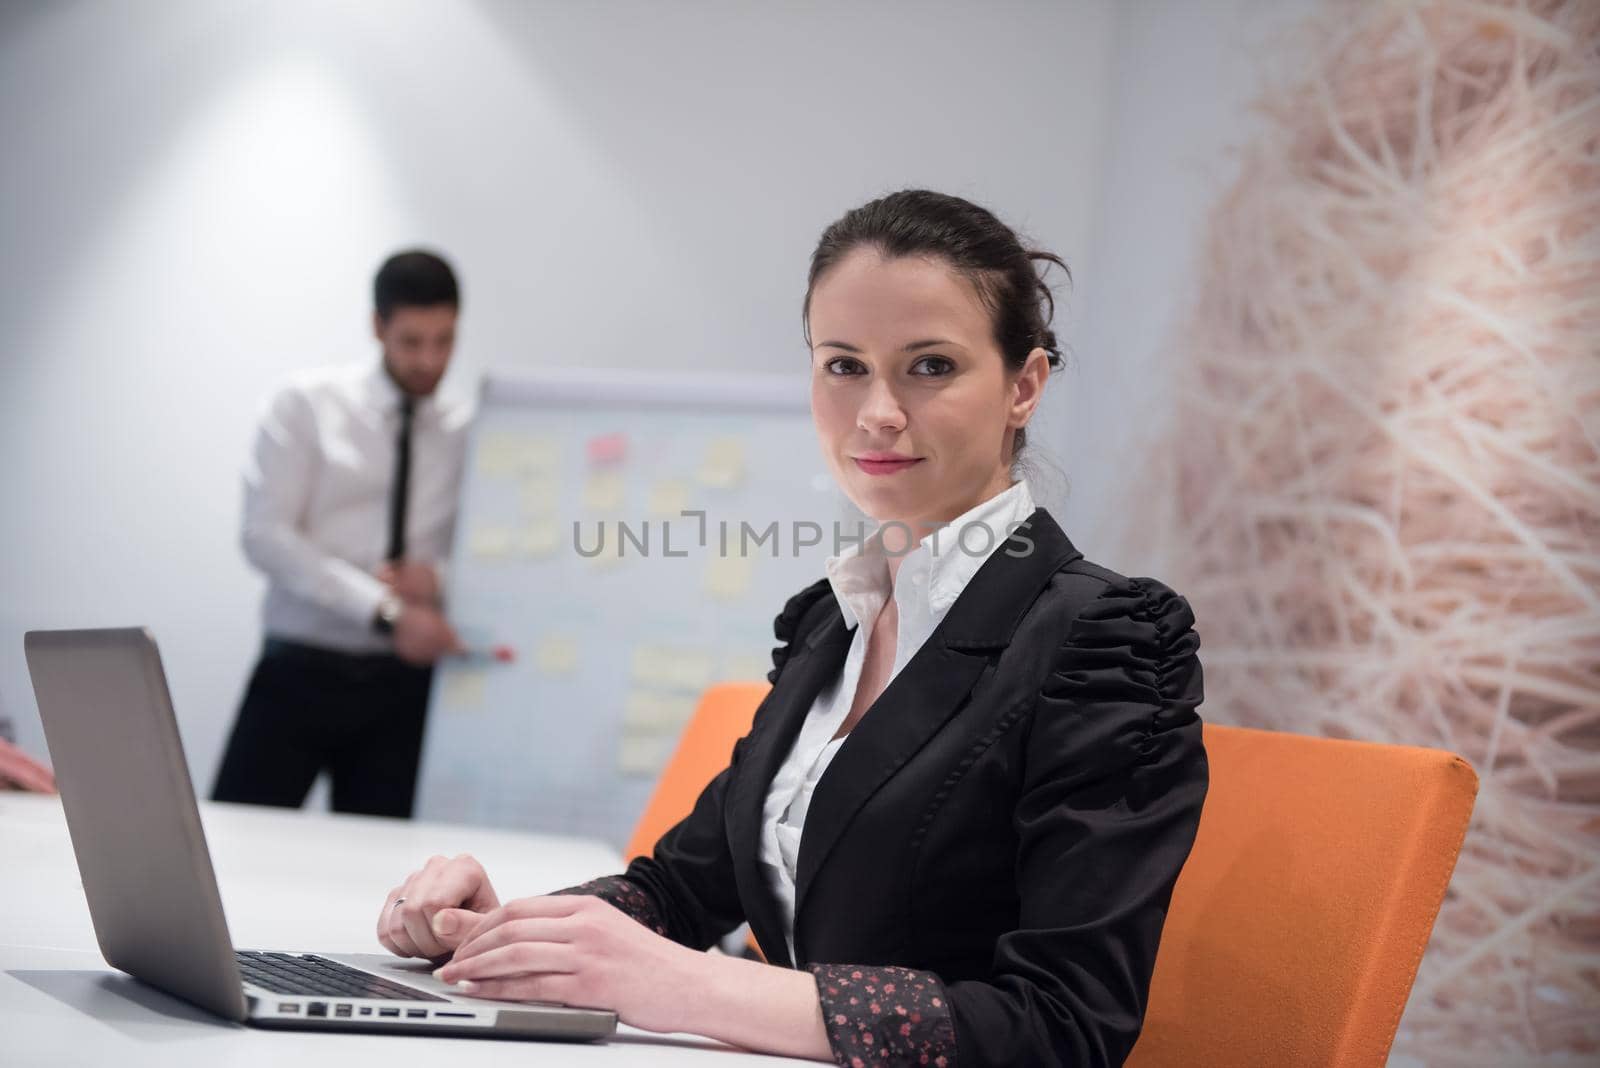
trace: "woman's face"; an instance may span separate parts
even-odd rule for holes
[[[884,258],[878,250],[865,246],[850,253],[818,280],[811,294],[808,323],[812,342],[812,411],[819,438],[835,477],[856,506],[878,522],[902,521],[919,537],[1010,486],[1010,452],[1015,430],[1026,423],[1038,401],[1049,368],[1046,352],[1036,348],[1020,373],[1008,373],[993,335],[990,317],[972,285],[942,261],[924,257]]]

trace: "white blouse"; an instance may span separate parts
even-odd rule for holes
[[[817,784],[848,735],[835,738],[853,703],[864,664],[867,637],[890,594],[888,563],[878,531],[857,548],[826,560],[826,573],[847,627],[856,629],[839,677],[818,694],[787,757],[774,775],[764,806],[759,861],[777,899],[791,960],[795,957],[793,934],[797,862],[805,818]],[[893,591],[899,615],[896,648],[886,686],[929,638],[981,565],[1036,508],[1026,481],[1019,481],[924,539],[901,560]]]

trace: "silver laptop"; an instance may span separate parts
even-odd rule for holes
[[[462,997],[431,976],[432,964],[379,954],[325,954],[237,951],[232,947],[157,647],[146,629],[31,631],[25,637],[26,656],[97,940],[108,964],[218,1015],[260,1027],[577,1040],[601,1039],[615,1032],[615,1013],[545,1004],[510,1004]]]

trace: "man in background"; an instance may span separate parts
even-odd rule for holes
[[[462,649],[443,611],[440,569],[452,542],[468,412],[434,396],[453,352],[460,301],[455,273],[441,257],[422,250],[390,256],[375,276],[373,330],[382,350],[379,362],[303,372],[270,401],[244,477],[243,549],[248,560],[267,577],[264,650],[254,670],[215,783],[214,800],[300,807],[319,772],[330,771],[334,811],[403,817],[411,815],[433,662]]]

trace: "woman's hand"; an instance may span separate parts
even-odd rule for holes
[[[506,1000],[559,1002],[571,1006],[610,1009],[629,1025],[656,1032],[675,1031],[685,1027],[687,1001],[694,996],[708,957],[654,933],[607,902],[593,896],[559,895],[517,899],[485,915],[436,976],[472,996]]]
[[[450,955],[487,912],[497,909],[500,903],[481,864],[470,856],[462,855],[448,859],[438,855],[430,858],[421,870],[412,873],[388,894],[377,922],[377,939],[387,950],[400,956],[438,959]]]

